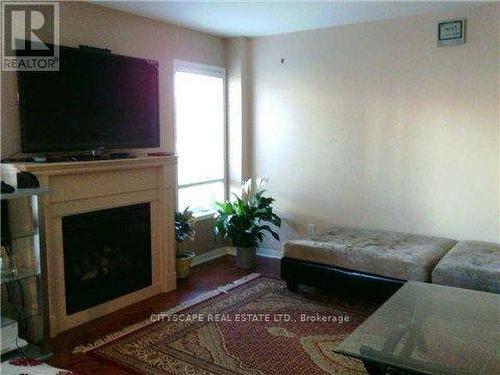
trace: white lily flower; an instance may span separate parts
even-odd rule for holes
[[[268,180],[265,178],[258,177],[256,181],[256,187],[257,191],[260,191],[264,189],[265,185],[266,185]]]
[[[252,185],[252,180],[250,177],[241,187],[241,199],[245,200],[245,198],[246,200],[251,193]]]

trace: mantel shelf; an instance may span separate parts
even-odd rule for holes
[[[96,169],[103,170],[120,170],[124,168],[144,168],[149,166],[171,164],[176,164],[177,156],[173,155],[169,156],[141,157],[122,159],[111,159],[103,160],[81,161],[47,162],[26,162],[2,164],[2,172],[7,174],[19,171],[26,171],[38,175],[57,175],[71,173],[88,173]]]

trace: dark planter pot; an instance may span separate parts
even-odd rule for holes
[[[238,268],[250,270],[255,268],[256,264],[256,247],[236,247],[236,258]]]

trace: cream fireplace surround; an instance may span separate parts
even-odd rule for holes
[[[160,293],[176,289],[174,224],[175,194],[177,161],[175,155],[164,157],[141,157],[130,159],[78,162],[44,163],[19,163],[2,165],[2,178],[8,182],[14,182],[17,171],[25,171],[33,173],[38,179],[42,187],[47,187],[51,191],[42,197],[40,203],[42,232],[44,236],[42,240],[43,268],[45,283],[45,311],[47,318],[49,336],[53,337],[64,331]],[[152,282],[150,286],[70,315],[66,314],[62,225],[62,218],[65,216],[111,208],[131,205],[140,203],[150,203],[151,211],[151,250]]]

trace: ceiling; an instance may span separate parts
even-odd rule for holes
[[[483,2],[457,1],[403,1],[399,2],[383,1],[345,1],[312,2],[300,1],[294,2],[272,1],[263,2],[253,1],[236,1],[232,2],[222,1],[189,2],[167,1],[93,1],[97,4],[131,13],[224,37],[237,37],[241,36],[254,37],[322,28],[346,24],[395,18],[430,12],[464,10],[471,7],[481,5]]]

